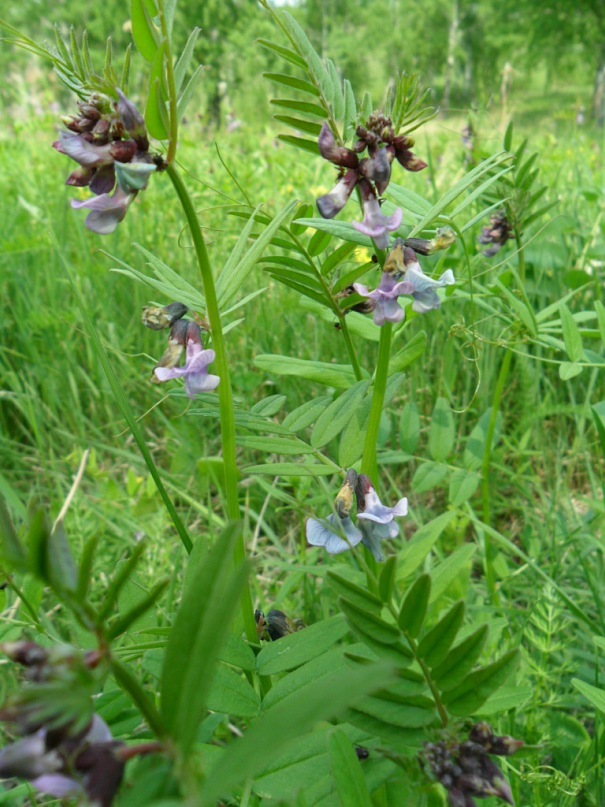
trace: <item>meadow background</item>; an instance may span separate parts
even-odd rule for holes
[[[450,479],[457,470],[477,467],[468,459],[469,435],[493,402],[504,352],[502,321],[456,295],[437,313],[411,322],[408,339],[424,329],[429,337],[425,354],[406,370],[406,380],[382,417],[380,445],[390,452],[381,468],[393,497],[407,494],[412,512],[402,529],[406,537],[440,512],[457,510],[435,548],[435,560],[451,559],[447,597],[465,597],[472,614],[490,620],[492,649],[503,637],[523,650],[519,677],[501,694],[508,711],[494,725],[542,748],[519,763],[512,784],[520,805],[604,805],[602,758],[605,737],[598,708],[571,683],[574,678],[599,687],[605,631],[605,586],[603,580],[603,443],[595,425],[604,414],[603,337],[594,303],[603,299],[605,187],[600,119],[605,36],[597,4],[514,3],[377,0],[373,3],[303,0],[289,7],[320,53],[331,56],[360,93],[368,89],[377,104],[395,69],[417,70],[441,113],[419,133],[415,151],[429,162],[427,171],[396,180],[432,201],[469,170],[461,130],[471,124],[478,153],[498,151],[511,118],[517,147],[525,137],[553,208],[525,232],[525,292],[535,313],[566,299],[590,356],[579,375],[561,379],[565,352],[517,343],[502,393],[497,436],[489,467],[489,522],[514,548],[496,550],[497,601],[486,588],[480,534],[472,514],[487,515],[480,487],[458,508]],[[221,519],[217,498],[218,423],[188,414],[184,396],[148,382],[161,350],[156,334],[140,326],[141,306],[168,303],[131,278],[112,271],[120,259],[143,271],[145,262],[133,242],[162,257],[195,285],[198,277],[190,242],[166,182],[152,182],[115,234],[101,240],[84,229],[82,217],[68,207],[74,191],[65,187],[66,159],[52,150],[59,114],[71,112],[72,100],[45,63],[0,44],[0,434],[0,491],[17,521],[34,499],[57,515],[85,451],[90,451],[85,474],[69,513],[69,533],[76,555],[93,535],[101,538],[97,573],[102,583],[143,535],[150,539],[144,561],[124,592],[124,609],[166,573],[172,581],[152,620],[161,621],[173,609],[185,556],[84,330],[81,313],[48,235],[51,228],[77,274],[77,285],[182,518],[192,534],[215,530]],[[272,118],[270,83],[259,76],[275,69],[274,56],[255,41],[275,34],[265,12],[253,1],[190,0],[177,10],[178,26],[203,28],[196,54],[207,70],[181,129],[180,163],[187,169],[213,260],[220,266],[242,230],[238,211],[250,195],[274,214],[293,198],[310,204],[333,185],[331,166],[276,139],[284,127]],[[304,521],[326,494],[311,477],[275,480],[242,474],[250,551],[259,561],[253,587],[259,607],[281,609],[309,625],[332,612],[335,598],[322,579],[326,556],[305,546]],[[261,262],[245,290],[265,289],[226,338],[235,395],[249,406],[270,395],[284,394],[288,411],[327,389],[292,376],[277,376],[254,365],[257,354],[279,354],[341,363],[347,356],[338,332],[265,271]],[[87,27],[93,53],[101,54],[108,34],[118,55],[130,41],[127,3],[110,0],[93,4],[72,0],[61,4],[27,2],[9,7],[6,19],[36,39],[53,38],[53,25]],[[438,398],[448,401],[453,429],[441,479],[417,472],[432,459],[429,435],[432,414]],[[491,262],[479,256],[475,238],[484,222],[466,240],[479,278],[503,277],[516,259],[511,242]],[[5,601],[0,638],[7,642],[32,626],[9,590],[1,593]],[[119,650],[152,682],[158,663],[155,649],[129,651],[129,636]],[[134,54],[130,86],[135,102],[145,98],[143,63]],[[41,583],[30,579],[25,592],[34,608],[53,609]],[[55,616],[56,633],[72,640],[77,629],[60,610]],[[463,251],[455,244],[444,263],[458,273]],[[15,672],[3,666],[1,685],[5,693],[15,686]],[[590,631],[569,608],[570,599],[599,629]],[[366,262],[371,254],[360,247],[350,262]],[[134,719],[125,700],[122,715],[125,727]],[[245,463],[265,460],[242,448]],[[561,322],[550,335],[563,339]]]

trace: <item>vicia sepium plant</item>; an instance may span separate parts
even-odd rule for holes
[[[199,30],[194,29],[179,57],[173,50],[174,1],[132,0],[132,37],[149,73],[144,117],[128,95],[128,63],[119,80],[108,60],[102,72],[94,73],[85,38],[43,49],[2,24],[23,45],[51,59],[60,77],[78,95],[78,113],[67,118],[54,148],[79,164],[67,182],[94,195],[72,205],[90,210],[86,226],[96,235],[112,234],[153,173],[153,183],[170,180],[194,249],[180,253],[177,267],[135,244],[152,271],[150,275],[111,255],[122,273],[145,284],[162,297],[143,310],[143,324],[168,333],[168,344],[151,370],[153,383],[183,382],[192,415],[207,415],[220,425],[219,483],[209,496],[206,524],[193,535],[182,523],[74,280],[74,270],[62,254],[91,339],[115,395],[188,555],[184,582],[178,576],[160,611],[154,609],[165,583],[114,616],[120,593],[134,578],[139,545],[116,571],[100,603],[89,592],[93,547],[86,547],[76,563],[61,532],[30,526],[30,554],[7,518],[3,518],[4,562],[16,575],[37,577],[95,640],[94,667],[85,652],[74,665],[51,665],[51,690],[47,681],[30,682],[35,695],[58,691],[56,704],[4,751],[5,774],[30,779],[39,790],[60,797],[77,793],[107,805],[112,803],[129,754],[159,753],[167,774],[161,781],[137,759],[129,786],[150,804],[166,800],[187,804],[294,802],[309,783],[296,767],[301,755],[336,773],[318,779],[311,803],[350,802],[350,771],[363,804],[403,766],[409,783],[426,786],[415,758],[425,739],[448,734],[450,756],[478,767],[474,782],[456,777],[448,794],[510,796],[489,758],[493,745],[468,750],[455,742],[464,725],[514,672],[519,654],[512,648],[494,661],[481,614],[444,595],[448,587],[432,580],[435,568],[447,582],[448,567],[428,555],[456,513],[447,512],[429,520],[407,544],[408,500],[389,481],[383,458],[393,436],[381,432],[384,413],[398,407],[405,369],[424,355],[429,336],[417,324],[443,315],[442,303],[463,306],[466,263],[442,269],[446,249],[466,253],[464,234],[485,212],[469,213],[484,184],[500,177],[504,153],[488,158],[432,203],[393,181],[398,165],[413,175],[428,166],[413,154],[411,134],[431,117],[416,79],[400,74],[381,108],[375,110],[368,95],[360,99],[332,62],[320,59],[294,18],[260,1],[287,39],[287,44],[260,43],[303,73],[300,77],[272,72],[269,79],[303,97],[272,100],[275,107],[296,114],[275,117],[311,137],[283,136],[284,141],[337,168],[337,187],[315,200],[321,217],[314,219],[309,201],[291,203],[273,216],[248,204],[241,234],[219,271],[211,265],[203,228],[185,176],[178,166],[180,119],[202,70],[185,80]],[[302,306],[331,325],[343,363],[291,356],[256,356],[256,367],[272,374],[295,374],[309,384],[307,401],[279,419],[286,398],[278,394],[252,404],[232,385],[224,323],[264,290],[237,299],[261,259],[266,271],[299,294]],[[328,583],[325,617],[305,627],[276,608],[254,612],[246,545],[250,515],[239,484],[244,476],[248,488],[258,485],[305,520],[301,579],[315,563]],[[137,722],[122,738],[92,716],[92,699],[110,680],[137,708]],[[34,607],[30,615],[44,655],[56,634]],[[353,223],[334,219],[350,197],[360,210]],[[200,275],[199,287],[184,279],[180,264],[194,260]],[[137,618],[155,615],[149,632],[133,630]],[[72,689],[87,720],[73,722]],[[152,190],[137,204],[139,216],[154,202]],[[51,746],[57,713],[64,731]],[[129,744],[140,736],[151,741],[135,752]],[[436,762],[431,775],[449,789]],[[93,788],[98,776],[106,776],[106,790]],[[353,259],[358,246],[366,250],[361,262]],[[316,396],[316,383],[326,386],[325,395]]]

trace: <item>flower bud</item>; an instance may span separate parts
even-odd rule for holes
[[[161,330],[172,326],[188,312],[188,308],[182,303],[176,302],[163,307],[157,307],[145,306],[142,310],[142,324],[153,330]]]
[[[355,470],[350,469],[347,474],[338,494],[335,499],[334,506],[339,518],[343,519],[349,516],[353,505],[353,498],[356,487],[356,483],[358,478]]]
[[[332,131],[328,123],[324,121],[318,140],[318,146],[321,156],[325,159],[341,167],[348,168],[357,168],[359,161],[357,154],[353,151],[337,144]]]

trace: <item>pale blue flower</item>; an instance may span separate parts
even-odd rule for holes
[[[353,523],[349,515],[341,519],[337,514],[332,514],[325,519],[308,518],[306,526],[306,535],[308,543],[313,546],[323,546],[329,554],[339,554],[355,546],[361,542],[363,537],[361,532]]]

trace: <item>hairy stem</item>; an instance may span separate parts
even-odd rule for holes
[[[240,511],[237,486],[238,476],[236,457],[235,422],[231,383],[220,314],[214,280],[202,231],[192,200],[184,183],[174,164],[169,164],[167,172],[172,182],[186,217],[193,241],[202,282],[202,288],[206,304],[206,312],[210,325],[216,357],[215,361],[217,373],[221,380],[218,388],[224,471],[224,486],[226,494],[226,508],[228,520],[239,521]],[[245,587],[242,597],[242,616],[247,639],[252,642],[258,642],[249,587]],[[243,534],[235,545],[234,560],[236,565],[245,559],[245,548]]]

